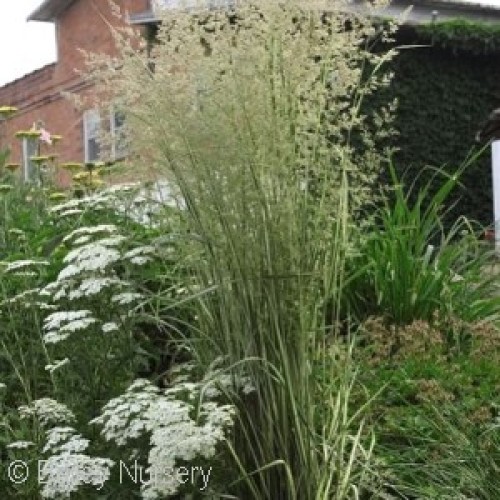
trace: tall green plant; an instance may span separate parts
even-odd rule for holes
[[[432,180],[417,192],[413,203],[411,189],[406,190],[391,165],[390,172],[393,183],[393,194],[377,212],[378,230],[370,233],[361,248],[360,256],[352,262],[351,282],[348,288],[352,304],[358,315],[379,314],[398,324],[408,324],[417,319],[431,320],[435,313],[454,315],[470,321],[498,316],[500,302],[493,296],[494,284],[493,277],[485,275],[484,267],[492,257],[492,252],[478,241],[472,224],[465,218],[457,220],[450,230],[445,230],[443,220],[451,206],[446,204],[462,173],[475,158],[471,158],[452,176],[445,178],[438,190],[431,195]]]
[[[367,44],[377,34],[369,22],[357,15],[348,15],[327,2],[319,9],[306,3],[250,2],[230,13],[193,11],[164,16],[159,29],[158,42],[149,61],[134,52],[125,57],[120,70],[111,75],[94,72],[94,76],[114,85],[115,96],[127,112],[135,146],[170,179],[185,200],[185,219],[188,235],[185,251],[198,257],[194,275],[200,291],[195,295],[198,323],[193,328],[192,352],[203,365],[223,356],[227,371],[247,374],[257,391],[239,402],[239,424],[228,447],[240,473],[226,491],[244,498],[279,499],[345,498],[355,496],[367,486],[370,443],[365,447],[357,415],[349,413],[349,396],[354,377],[351,366],[328,362],[327,339],[337,334],[340,300],[352,212],[370,197],[368,188],[382,162],[360,110],[364,97],[389,80],[378,72],[389,56],[371,55]],[[357,155],[350,139],[357,136]],[[336,386],[325,385],[325,380],[336,381]]]

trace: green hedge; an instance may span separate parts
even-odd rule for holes
[[[423,184],[429,179],[430,172],[421,173],[426,166],[443,167],[449,172],[454,171],[472,151],[479,151],[479,147],[475,142],[475,133],[492,110],[500,105],[500,51],[493,53],[489,41],[488,49],[479,54],[477,37],[469,47],[458,35],[454,43],[451,36],[438,35],[439,29],[435,25],[414,30],[406,28],[402,30],[398,42],[404,44],[420,44],[432,42],[429,46],[402,50],[394,62],[395,77],[386,95],[380,95],[376,98],[397,97],[399,103],[395,126],[400,135],[391,143],[399,149],[393,158],[399,174],[406,172],[406,179],[411,182],[419,173]],[[451,213],[453,217],[465,215],[485,225],[492,224],[492,194],[490,152],[488,147],[476,162],[464,174],[462,187],[456,194],[454,200],[458,202]],[[455,22],[441,24],[441,33],[449,33]],[[468,33],[473,23],[466,23]],[[500,35],[500,29],[496,28],[497,40]]]

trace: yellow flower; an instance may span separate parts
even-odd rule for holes
[[[20,138],[22,138],[39,137],[41,133],[40,131],[32,129],[28,130],[21,130],[15,133],[15,137]]]
[[[106,183],[100,179],[95,179],[95,178],[91,180],[90,180],[89,184],[88,182],[89,187],[93,188],[97,188],[102,186]]]
[[[0,118],[8,118],[18,110],[16,107],[8,106],[0,106]]]
[[[13,172],[19,168],[20,168],[20,164],[16,163],[7,163],[4,167],[12,172]]]
[[[76,172],[80,170],[83,166],[81,163],[68,162],[60,165],[60,167],[71,172]]]
[[[55,201],[57,201],[62,200],[67,198],[67,194],[63,192],[54,192],[49,195],[49,199]]]
[[[39,165],[48,161],[49,160],[49,156],[33,156],[29,158],[31,159],[30,160]]]
[[[73,180],[79,182],[87,180],[90,176],[89,172],[80,172],[74,175],[73,176]]]

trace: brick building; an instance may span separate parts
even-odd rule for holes
[[[3,145],[10,144],[12,151],[10,160],[23,164],[25,179],[29,174],[29,156],[33,155],[33,143],[25,139],[11,139],[18,130],[29,130],[36,122],[53,134],[60,134],[64,139],[56,146],[60,161],[94,161],[99,153],[96,138],[98,124],[106,126],[112,133],[120,124],[120,115],[111,111],[108,117],[99,116],[93,109],[81,110],[72,101],[64,97],[64,93],[76,94],[84,98],[92,93],[92,84],[84,80],[77,70],[84,70],[84,58],[80,50],[113,55],[114,49],[113,40],[109,25],[118,26],[124,22],[114,16],[108,0],[45,0],[29,17],[29,21],[52,22],[56,26],[57,60],[18,79],[0,87],[0,105],[17,107],[18,111],[12,117],[0,122],[0,135]],[[114,0],[127,19],[136,19],[134,23],[138,28],[138,34],[145,29],[141,19],[147,19],[146,24],[153,19],[151,0]],[[113,147],[112,155],[119,156],[121,152]]]

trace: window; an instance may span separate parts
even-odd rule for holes
[[[111,110],[110,123],[111,137],[112,141],[111,148],[112,159],[115,160],[123,158],[127,155],[127,147],[125,133],[125,117],[124,113],[117,110]]]
[[[207,0],[207,5],[210,10],[227,8],[231,8],[235,6],[236,0]]]
[[[99,142],[100,126],[100,116],[98,110],[89,110],[84,112],[83,118],[84,134],[84,162],[93,162],[98,160],[100,155],[100,146]]]
[[[188,8],[192,8],[196,6],[196,0],[154,0],[154,4],[155,8],[162,9],[172,9],[184,7]]]
[[[23,173],[24,181],[28,182],[32,181],[35,177],[35,166],[31,158],[32,157],[38,154],[38,137],[23,137],[22,142]]]
[[[158,9],[168,9],[185,8],[190,9],[199,6],[203,7],[204,6],[209,9],[214,9],[230,7],[234,7],[236,0],[154,0],[154,7]]]
[[[102,120],[98,110],[93,109],[85,111],[83,117],[84,139],[84,162],[94,162],[103,159],[102,157],[107,157],[112,160],[120,159],[125,157],[127,153],[127,146],[124,132],[125,118],[124,114],[116,109],[112,109],[109,115],[109,121]]]

